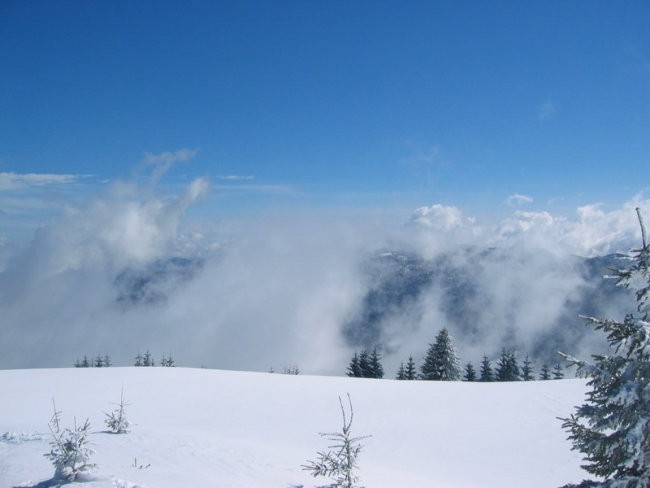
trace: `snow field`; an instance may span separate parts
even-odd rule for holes
[[[580,468],[580,454],[572,451],[557,416],[568,416],[583,399],[586,384],[581,380],[504,383],[423,382],[239,372],[180,368],[110,368],[17,370],[0,370],[0,487],[34,486],[51,478],[55,469],[43,455],[49,448],[48,421],[52,414],[52,397],[61,413],[63,427],[90,418],[92,434],[90,438],[99,469],[79,485],[88,488],[154,488],[199,487],[255,488],[301,486],[308,488],[328,484],[325,478],[314,479],[299,467],[328,445],[317,433],[340,431],[341,419],[338,397],[350,393],[354,408],[353,435],[371,435],[359,457],[361,482],[368,488],[422,487],[469,488],[511,487],[552,488],[588,477]],[[107,433],[104,414],[113,410],[119,401],[122,385],[127,402],[126,413],[132,424],[130,433],[121,435]]]

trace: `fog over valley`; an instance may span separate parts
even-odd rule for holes
[[[30,239],[22,243],[5,238],[0,246],[0,368],[68,367],[84,355],[110,354],[114,365],[132,365],[135,355],[150,350],[158,362],[162,354],[172,354],[178,365],[262,371],[296,365],[305,373],[342,375],[354,350],[377,347],[381,352],[387,377],[393,377],[399,364],[411,354],[418,363],[439,330],[447,326],[454,337],[461,360],[477,363],[485,353],[494,359],[504,346],[532,356],[536,365],[555,362],[558,348],[578,356],[602,347],[601,339],[584,326],[578,314],[620,317],[633,306],[633,298],[602,278],[611,266],[626,265],[622,253],[641,243],[634,207],[650,210],[650,201],[637,194],[617,206],[585,205],[566,216],[527,210],[526,202],[513,195],[509,214],[495,222],[483,222],[458,206],[433,203],[396,218],[376,212],[296,211],[284,210],[236,216],[206,216],[199,211],[206,197],[221,191],[203,177],[173,189],[161,185],[165,168],[158,165],[149,177],[108,183],[83,200],[66,200],[55,217],[42,221]]]

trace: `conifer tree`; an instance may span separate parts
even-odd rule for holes
[[[406,380],[406,376],[405,367],[403,362],[401,362],[396,376],[396,380]]]
[[[355,352],[353,357],[351,360],[346,372],[347,376],[352,377],[361,377],[361,371],[360,367],[358,354]]]
[[[135,357],[135,361],[134,366],[138,367],[142,367],[143,365],[143,356],[138,352],[137,356]]]
[[[354,414],[349,394],[348,393],[349,412],[349,421],[342,401],[339,397],[343,420],[342,432],[328,433],[319,434],[335,444],[331,445],[328,452],[317,452],[317,461],[310,461],[301,467],[315,477],[322,476],[331,478],[333,483],[326,487],[331,488],[361,488],[358,483],[359,479],[356,473],[358,467],[357,458],[363,447],[360,441],[371,436],[352,437],[351,428]]]
[[[413,380],[417,379],[417,373],[415,363],[411,355],[409,357],[405,370],[405,379],[408,380]]]
[[[640,210],[636,208],[642,235],[642,247],[632,251],[630,269],[615,271],[618,285],[634,291],[637,303],[636,311],[626,314],[623,320],[605,319],[586,317],[587,323],[605,334],[611,349],[610,355],[592,355],[592,364],[565,355],[572,365],[577,366],[577,376],[589,379],[587,384],[590,389],[584,404],[576,408],[576,413],[564,419],[563,427],[567,430],[574,449],[581,451],[587,464],[582,467],[589,472],[606,479],[601,485],[610,488],[647,488],[650,484],[650,251]]]
[[[87,356],[85,354],[84,357],[81,363],[81,367],[86,368],[90,367],[90,362]]]
[[[521,379],[524,381],[534,381],[534,375],[532,366],[532,362],[530,360],[527,354],[522,364],[521,373]]]
[[[465,367],[465,372],[463,378],[465,381],[472,382],[476,381],[476,372],[471,362],[468,362]]]
[[[436,341],[430,346],[421,369],[422,371],[422,379],[430,380],[457,381],[461,379],[461,371],[460,362],[456,353],[452,337],[447,328],[443,328],[436,337]]]
[[[104,365],[103,358],[102,356],[98,354],[95,359],[94,362],[94,366],[97,367],[103,367]]]
[[[144,354],[142,362],[142,366],[148,367],[156,365],[154,363],[153,357],[149,351],[148,349]]]
[[[112,362],[109,355],[106,352],[103,357],[103,365],[104,367],[108,367],[112,366]]]
[[[480,381],[483,382],[490,382],[494,381],[494,374],[491,363],[487,356],[484,355],[481,362]]]
[[[372,372],[369,359],[368,353],[366,350],[362,350],[359,355],[359,365],[360,377],[367,378],[372,377]]]
[[[383,366],[381,364],[381,357],[377,350],[377,348],[375,347],[369,358],[369,362],[370,376],[368,377],[380,379],[383,378],[384,374]]]
[[[554,366],[553,371],[553,379],[556,380],[564,378],[563,368],[562,367],[560,363],[558,363]]]
[[[541,369],[540,376],[540,380],[550,380],[551,376],[550,371],[548,365],[544,364],[543,364]]]
[[[518,381],[520,378],[520,371],[516,359],[516,354],[512,351],[508,351],[504,348],[497,364],[496,375],[496,381]]]

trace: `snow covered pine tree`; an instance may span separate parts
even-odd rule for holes
[[[438,334],[434,343],[430,345],[421,368],[423,381],[424,380],[460,381],[462,373],[459,359],[456,353],[453,339],[447,328],[443,328]]]
[[[570,434],[574,449],[584,453],[587,464],[583,466],[588,472],[606,478],[599,486],[610,488],[650,488],[650,324],[649,320],[650,310],[650,251],[640,210],[636,208],[642,235],[642,249],[632,250],[632,265],[628,270],[616,270],[617,284],[633,290],[636,296],[638,314],[628,313],[622,321],[584,317],[591,325],[607,334],[607,340],[613,350],[612,355],[594,355],[592,364],[564,355],[577,369],[578,376],[589,378],[587,385],[592,388],[587,395],[586,403],[576,408],[576,413],[563,420],[563,426]]]

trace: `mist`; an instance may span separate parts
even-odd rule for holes
[[[209,182],[199,178],[173,194],[159,189],[160,172],[155,172],[151,181],[113,182],[81,204],[67,203],[56,217],[39,227],[28,244],[18,248],[2,247],[0,274],[0,368],[68,367],[85,355],[109,354],[115,365],[132,365],[134,356],[149,349],[158,363],[162,355],[172,355],[179,366],[265,371],[295,365],[308,374],[343,374],[352,353],[360,347],[377,345],[383,353],[387,376],[392,378],[400,362],[412,355],[418,362],[441,327],[450,327],[462,360],[478,362],[483,354],[493,355],[506,345],[534,355],[542,343],[572,343],[572,353],[587,354],[599,346],[597,336],[576,332],[585,328],[578,316],[561,331],[557,326],[570,304],[589,287],[575,262],[575,256],[591,257],[627,251],[641,242],[634,207],[650,210],[650,202],[638,195],[612,209],[591,203],[566,216],[518,210],[495,223],[481,222],[458,207],[435,204],[415,209],[398,222],[362,211],[342,217],[341,212],[278,211],[238,217],[195,218],[189,209],[203,204],[213,190]],[[361,314],[365,296],[378,278],[367,271],[370,259],[388,252],[407,253],[429,263],[443,257],[472,278],[476,286],[462,325],[449,325],[449,297],[435,283],[381,321],[378,343],[351,340],[344,327]],[[622,317],[632,301],[600,304],[612,317]]]

